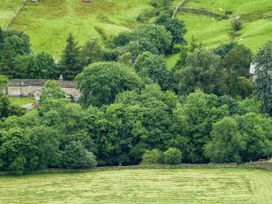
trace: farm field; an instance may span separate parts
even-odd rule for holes
[[[0,176],[0,203],[82,203],[94,203],[98,204],[113,203],[123,204],[138,203],[167,203],[169,204],[180,203],[256,203],[261,204],[270,203],[272,199],[272,172],[267,170],[247,169],[231,168],[233,169],[146,169],[116,170],[96,171],[76,173],[51,173],[27,175],[18,177],[14,176]]]

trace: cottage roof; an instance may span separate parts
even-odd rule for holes
[[[38,79],[10,79],[12,80],[8,80],[7,86],[11,87],[11,86],[15,87],[28,86],[32,86],[43,87],[45,84],[46,80]],[[73,81],[64,81],[60,80],[58,81],[61,88],[76,88],[75,82]]]
[[[36,79],[11,79],[10,81],[9,79],[7,85],[10,86],[44,86],[44,80]]]
[[[59,83],[60,87],[65,88],[76,88],[76,85],[74,81],[65,81],[59,80]]]

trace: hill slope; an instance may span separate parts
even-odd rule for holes
[[[82,3],[78,0],[39,0],[39,4],[27,3],[25,8],[21,11],[10,27],[11,28],[23,31],[30,35],[32,44],[35,51],[44,51],[49,52],[58,58],[64,46],[65,40],[69,32],[72,32],[80,43],[84,43],[88,39],[94,37],[103,40],[122,31],[130,30],[138,24],[136,19],[139,15],[152,12],[152,8],[148,1],[144,0],[94,0],[91,4]],[[272,4],[271,0],[231,0],[188,0],[184,7],[209,10],[219,14],[225,14],[226,11],[231,11],[233,16],[240,16],[243,23],[243,27],[239,35],[235,40],[246,45],[254,51],[266,41],[272,38]],[[177,18],[183,19],[187,25],[188,31],[186,38],[190,41],[193,36],[207,47],[215,47],[230,40],[229,34],[232,30],[231,25],[231,18],[226,20],[217,20],[211,17],[195,14],[178,12]],[[19,4],[20,0],[4,0],[0,5],[0,17],[7,19],[11,14],[10,12]],[[177,56],[174,56],[170,60],[173,64]],[[177,6],[181,0],[175,0]]]
[[[5,27],[9,21],[12,17],[18,7],[21,5],[22,1],[20,0],[1,0],[0,3],[0,27]]]
[[[183,13],[178,13],[178,18],[185,20],[186,24],[188,28],[187,39],[190,39],[193,35],[198,40],[202,41],[206,46],[213,47],[230,40],[229,34],[232,30],[231,23],[232,19],[231,17],[240,16],[243,26],[235,40],[245,45],[255,51],[259,48],[258,47],[268,40],[272,38],[272,0],[201,0],[190,0],[183,6],[186,7],[200,9],[205,9],[223,15],[227,12],[232,12],[231,16],[228,20],[219,20],[203,15]]]
[[[88,39],[94,37],[104,39],[119,32],[129,30],[135,26],[137,17],[141,12],[150,11],[151,7],[146,0],[118,0],[118,2],[113,0],[96,0],[89,4],[83,3],[79,0],[39,0],[38,4],[28,3],[13,23],[10,28],[23,31],[30,35],[32,44],[36,52],[37,51],[47,51],[58,57],[65,44],[65,40],[70,32],[72,32],[80,43],[84,42]]]

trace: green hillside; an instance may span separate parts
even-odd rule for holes
[[[5,27],[6,25],[12,17],[17,8],[20,6],[22,1],[20,0],[1,0],[0,3],[0,27]]]
[[[37,51],[46,51],[51,53],[58,57],[60,56],[60,53],[65,44],[65,40],[70,32],[72,32],[80,43],[83,43],[90,38],[98,38],[102,40],[121,31],[126,31],[136,26],[136,18],[141,13],[147,12],[152,8],[146,0],[119,0],[118,2],[114,0],[96,0],[89,4],[83,3],[79,0],[39,0],[39,4],[28,3],[27,5],[19,15],[11,26],[14,29],[24,31],[30,35],[32,44],[36,52]]]
[[[203,0],[199,1],[193,0],[189,0],[185,5],[185,7],[200,9],[204,8],[209,11],[224,15],[226,11],[232,12],[231,16],[240,16],[243,23],[242,29],[239,33],[240,35],[235,40],[245,45],[255,51],[259,48],[258,47],[271,38],[272,34],[272,0]],[[214,47],[229,40],[230,38],[228,33],[232,31],[231,24],[231,18],[226,20],[217,20],[213,18],[202,15],[183,13],[179,13],[178,18],[185,20],[186,24],[188,28],[187,39],[189,39],[193,36],[198,40],[202,41],[205,45],[210,47]]]
[[[35,51],[44,51],[52,53],[55,57],[59,57],[68,33],[72,32],[80,43],[84,43],[89,38],[97,38],[103,40],[122,31],[129,30],[137,26],[137,16],[144,15],[152,13],[153,8],[147,0],[95,0],[89,4],[83,3],[79,0],[39,0],[39,4],[27,3],[26,7],[22,10],[10,27],[11,28],[23,31],[30,35],[32,44]],[[188,0],[184,7],[203,9],[224,15],[226,11],[231,11],[233,16],[240,16],[244,26],[235,40],[246,45],[254,51],[272,36],[272,0],[234,0]],[[196,14],[178,12],[177,17],[184,20],[188,28],[188,32],[186,36],[187,40],[191,40],[192,36],[203,43],[206,47],[214,47],[230,40],[229,34],[232,30],[231,25],[231,18],[226,20],[217,20],[207,16]],[[4,25],[8,18],[20,3],[19,0],[3,1],[0,4],[0,19],[3,19],[0,25]],[[170,64],[175,63],[176,55],[168,60]],[[180,1],[175,0],[175,4],[178,5]]]

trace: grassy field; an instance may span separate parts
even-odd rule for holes
[[[101,40],[104,40],[122,31],[127,31],[136,26],[136,19],[139,14],[149,12],[151,8],[147,0],[117,0],[96,0],[89,4],[83,3],[79,0],[39,0],[38,4],[29,3],[19,15],[11,26],[11,28],[23,31],[30,35],[32,44],[35,51],[46,51],[53,54],[54,56],[59,57],[65,45],[65,41],[70,32],[74,34],[76,38],[81,44],[92,38],[97,38]]]
[[[1,0],[0,3],[0,27],[2,27],[6,26],[6,25],[11,17],[12,17],[14,13],[21,4],[22,1],[20,0]]]
[[[24,105],[33,103],[35,100],[31,97],[9,97],[9,102],[10,100],[11,104],[19,106],[23,106]]]
[[[135,27],[139,24],[136,19],[140,15],[146,14],[154,12],[148,0],[94,0],[91,4],[82,3],[78,0],[39,0],[38,4],[28,3],[12,24],[10,28],[26,32],[31,38],[31,42],[33,46],[33,50],[37,52],[44,51],[51,53],[58,59],[65,45],[65,40],[70,32],[74,34],[79,43],[82,44],[91,38],[96,38],[103,41],[122,31],[128,31]],[[203,8],[218,13],[223,14],[227,11],[231,11],[233,16],[240,16],[243,23],[243,27],[234,41],[242,43],[256,52],[258,48],[271,38],[272,34],[272,0],[266,0],[189,0],[184,7],[197,8]],[[232,31],[231,24],[231,19],[223,20],[217,20],[213,18],[201,15],[185,13],[178,13],[177,18],[184,20],[188,29],[186,38],[189,42],[193,36],[199,41],[203,42],[206,47],[213,48],[221,44],[230,41],[229,33]],[[0,26],[6,23],[12,13],[20,4],[21,0],[5,0],[0,2]],[[169,66],[174,66],[178,55],[167,58]],[[175,4],[179,4],[180,0],[175,0]]]
[[[250,204],[255,203],[262,204],[271,203],[272,197],[272,172],[265,170],[232,168],[234,169],[163,169],[145,170],[141,169],[127,170],[119,170],[97,171],[81,173],[63,173],[41,174],[30,175],[18,177],[12,176],[0,176],[0,204],[11,203],[87,203],[104,204],[111,203],[126,204],[137,203],[141,204],[150,203],[164,204],[185,203],[243,203]]]
[[[226,11],[231,11],[233,16],[240,16],[243,26],[241,31],[239,32],[240,36],[236,37],[236,41],[250,48],[255,51],[268,40],[272,39],[272,0],[203,0],[199,1],[193,0],[189,0],[185,7],[201,9],[201,8],[221,14],[225,14]],[[230,40],[228,33],[232,31],[231,24],[232,19],[224,20],[217,20],[213,18],[202,15],[179,13],[177,18],[183,19],[188,27],[188,32],[186,36],[187,40],[190,40],[194,36],[198,40],[204,43],[205,47],[215,47]]]

